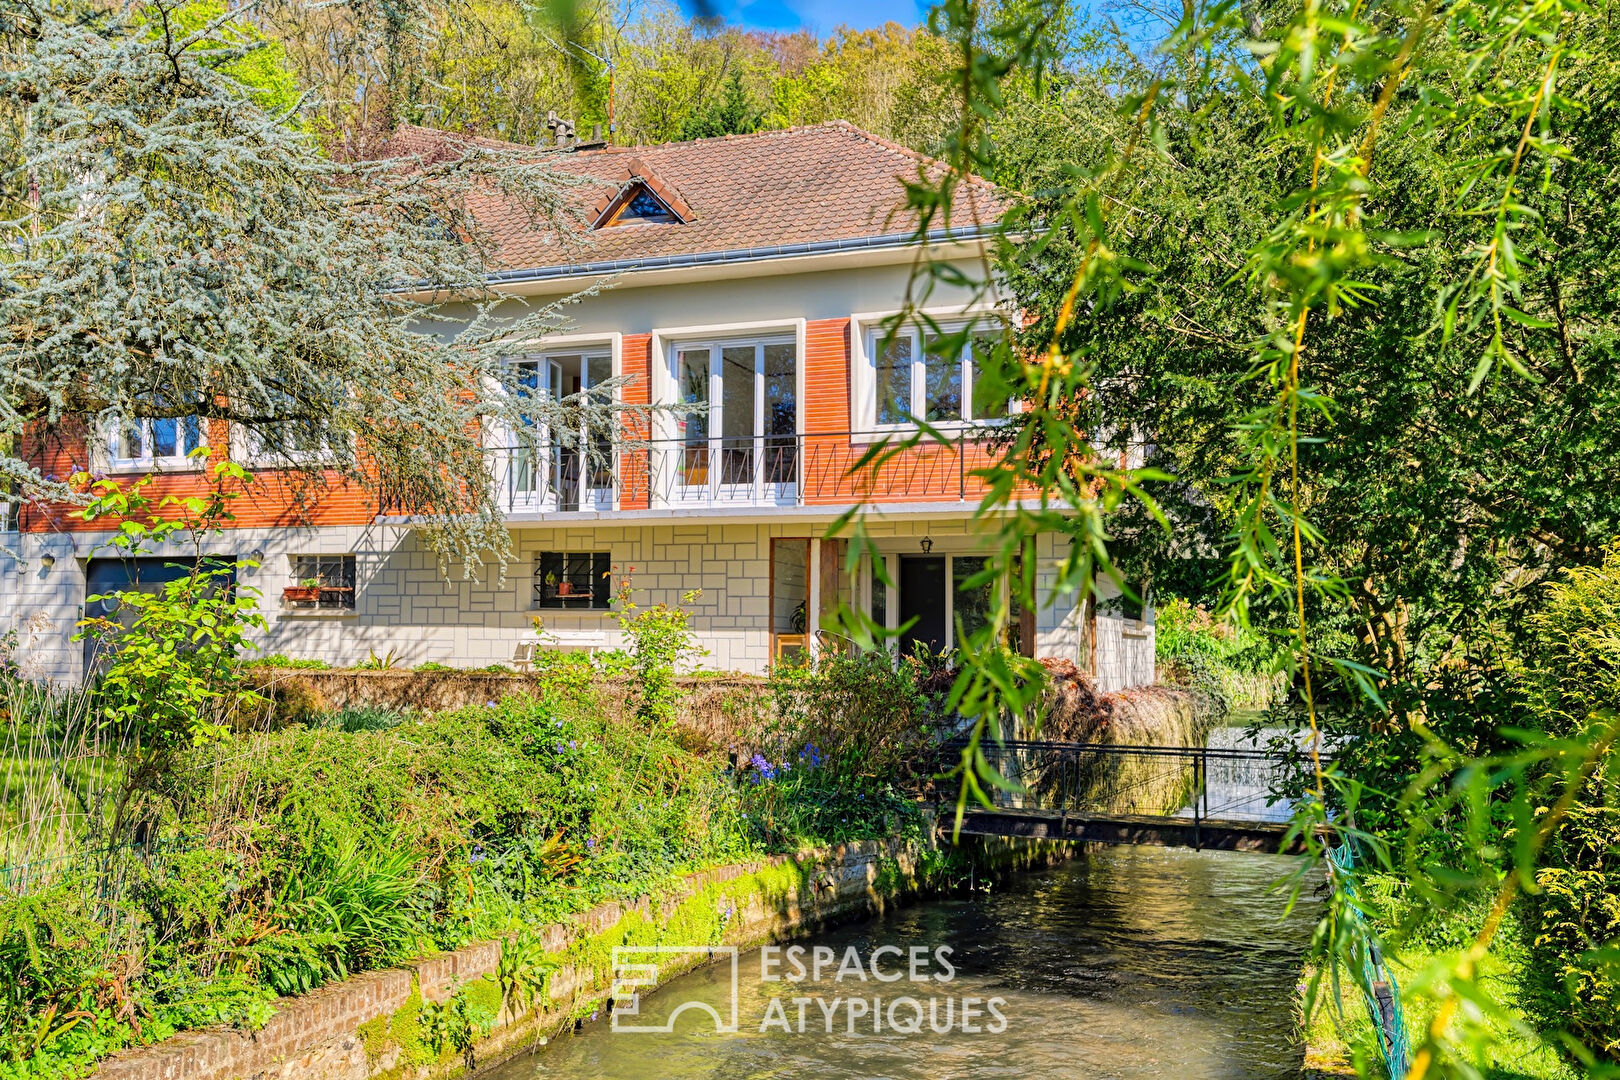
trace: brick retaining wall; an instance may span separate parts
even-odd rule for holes
[[[747,948],[808,933],[835,922],[871,916],[942,885],[921,847],[890,841],[871,841],[689,874],[670,896],[602,904],[569,923],[548,925],[540,932],[545,949],[563,963],[547,981],[546,999],[524,1016],[501,1014],[495,1028],[465,1059],[446,1049],[429,1061],[411,1060],[402,1030],[421,1002],[442,1003],[463,987],[494,976],[500,959],[501,944],[487,941],[416,961],[401,968],[372,972],[278,1003],[276,1015],[258,1032],[218,1029],[183,1033],[158,1044],[121,1053],[102,1062],[97,1075],[103,1080],[443,1080],[509,1057],[606,1005],[611,974],[588,961],[617,927],[627,936],[652,924],[661,929],[682,907],[708,900],[736,907],[717,943]],[[975,844],[972,855],[981,875],[1056,861],[1066,853],[1060,845],[989,838]],[[683,973],[660,966],[660,981]]]

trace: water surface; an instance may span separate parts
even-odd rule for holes
[[[535,1053],[498,1067],[494,1080],[701,1078],[724,1080],[801,1077],[898,1078],[1163,1078],[1167,1080],[1258,1080],[1298,1076],[1301,1052],[1294,1028],[1295,985],[1311,922],[1310,902],[1284,921],[1282,896],[1268,888],[1291,864],[1278,856],[1121,846],[1105,849],[1050,870],[1023,875],[990,894],[920,904],[880,920],[829,931],[803,944],[827,946],[840,961],[852,945],[863,963],[881,946],[878,971],[905,976],[895,983],[861,982],[848,967],[841,981],[829,962],[817,982],[763,982],[758,951],[738,957],[738,1032],[717,1035],[713,1018],[686,1008],[669,1034],[614,1032],[605,1017]],[[730,965],[722,962],[676,980],[643,1001],[640,1016],[620,1022],[654,1025],[694,1000],[729,1016]],[[863,1011],[851,1022],[850,998],[877,999],[907,1027],[916,1014],[899,996],[917,1000],[923,1026],[918,1034],[898,1032]],[[907,969],[913,945],[922,953],[921,974],[944,975],[933,949],[949,946],[950,982],[910,983]],[[970,1031],[964,1031],[961,1005],[978,998]],[[938,1035],[927,1027],[931,1001],[934,1022],[944,1027],[950,1001],[950,1031]],[[1001,1031],[985,1005],[1000,998]],[[802,1033],[794,997],[806,998]]]

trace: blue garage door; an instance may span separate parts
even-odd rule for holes
[[[145,592],[156,592],[166,583],[190,576],[194,560],[157,557],[90,559],[86,572],[86,599],[84,610],[86,618],[112,616],[117,606],[115,601],[105,599],[91,603],[88,598],[117,591],[134,589]],[[84,646],[85,673],[94,671],[101,643],[94,639],[85,639]],[[234,585],[234,568],[228,582]]]

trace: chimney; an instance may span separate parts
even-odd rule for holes
[[[567,148],[574,143],[574,126],[573,122],[559,117],[555,111],[547,111],[546,127],[554,134],[554,143],[557,148]]]

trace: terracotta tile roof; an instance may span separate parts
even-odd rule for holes
[[[658,145],[545,153],[555,167],[600,182],[581,185],[573,194],[587,221],[593,221],[633,182],[640,179],[684,220],[680,223],[626,224],[591,231],[587,245],[565,254],[528,226],[522,214],[492,198],[474,211],[498,242],[497,264],[505,271],[582,269],[607,264],[623,267],[676,264],[692,256],[731,253],[740,259],[756,249],[794,248],[823,242],[848,242],[853,246],[889,237],[896,243],[915,229],[915,215],[905,209],[904,181],[942,169],[937,162],[840,121],[811,126]],[[512,148],[513,144],[401,124],[385,147],[387,154],[444,161],[460,145]],[[958,231],[993,222],[1006,208],[1006,195],[990,183],[976,179],[961,188],[950,227]]]

